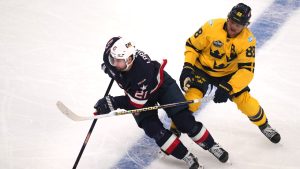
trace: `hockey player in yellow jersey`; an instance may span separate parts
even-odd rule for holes
[[[227,19],[214,19],[207,22],[193,35],[186,41],[185,60],[182,72],[180,76],[180,84],[187,100],[192,100],[202,98],[208,89],[208,86],[211,84],[217,87],[214,99],[214,103],[224,103],[229,99],[237,105],[238,109],[246,115],[252,123],[258,126],[264,135],[273,143],[278,143],[281,138],[278,132],[269,125],[265,112],[257,100],[250,95],[250,89],[248,85],[251,81],[254,75],[256,38],[248,28],[249,22],[251,15],[251,8],[243,3],[238,3],[229,13]],[[200,103],[189,104],[189,109],[193,112],[197,111],[200,107]],[[171,128],[174,132],[175,127],[172,123]]]

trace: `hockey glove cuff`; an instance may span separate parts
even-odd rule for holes
[[[186,92],[191,86],[190,87],[191,79],[193,77],[194,71],[193,66],[189,63],[185,62],[180,76],[180,86],[182,90]]]
[[[102,63],[101,65],[101,69],[105,72],[104,73],[108,74],[110,78],[113,78],[114,77],[112,73],[110,71],[105,64],[106,63]]]
[[[232,91],[232,87],[229,83],[225,82],[221,82],[217,88],[217,89],[215,93],[214,102],[216,103],[220,103],[227,102],[227,101],[230,96],[230,94],[228,94]]]
[[[108,70],[105,64],[106,63],[102,63],[101,65],[101,69],[106,73],[108,72]]]
[[[112,111],[117,109],[117,106],[115,100],[113,96],[107,95],[109,96],[106,96],[99,100],[98,101],[95,105],[94,107],[97,111],[98,116],[100,114],[106,114],[111,112]]]
[[[206,92],[208,85],[208,83],[206,79],[203,75],[195,73],[194,77],[193,77],[191,82],[190,85],[191,88],[196,88],[200,90],[204,93]]]

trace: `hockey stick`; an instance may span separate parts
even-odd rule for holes
[[[148,107],[138,109],[128,110],[121,109],[113,111],[107,114],[102,115],[90,116],[80,116],[75,113],[72,111],[60,101],[57,102],[57,106],[59,110],[69,118],[74,121],[80,121],[91,120],[96,119],[122,115],[129,114],[138,113],[153,110],[178,106],[188,104],[202,102],[207,102],[213,99],[213,97],[208,97],[206,98],[198,99],[180,102],[173,103],[161,105],[159,105]]]
[[[92,124],[85,139],[80,151],[73,166],[73,169],[76,169],[80,159],[86,146],[88,142],[92,132],[97,121],[97,119],[94,119]],[[113,84],[114,80],[115,79],[111,79],[110,83],[109,84],[105,93],[105,97],[106,96],[108,95],[111,88]],[[58,106],[58,103],[57,104]]]

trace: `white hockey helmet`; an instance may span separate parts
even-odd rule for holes
[[[109,61],[112,66],[115,66],[114,61],[114,59],[124,59],[126,63],[127,67],[126,68],[131,64],[127,65],[128,58],[131,56],[134,61],[135,57],[135,54],[136,50],[134,44],[130,41],[126,39],[121,37],[121,38],[114,43],[110,50],[110,52]],[[132,65],[132,62],[131,63]]]

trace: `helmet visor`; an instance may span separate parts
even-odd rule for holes
[[[111,55],[109,55],[109,62],[112,66],[117,67],[123,67],[125,65],[126,67],[127,63],[127,59],[119,59],[115,58]]]
[[[113,66],[115,66],[115,62],[116,63],[114,58],[113,58],[111,54],[109,54],[108,60],[109,58],[109,63]]]

